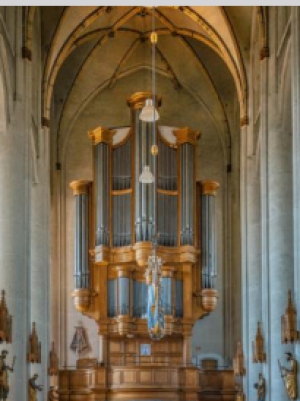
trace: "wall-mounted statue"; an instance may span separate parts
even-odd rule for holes
[[[32,325],[32,332],[30,336],[29,337],[28,352],[27,361],[31,363],[41,363],[41,343],[39,342],[36,330],[35,322],[33,322]]]
[[[298,340],[299,334],[297,330],[297,314],[292,298],[291,290],[289,290],[288,293],[288,304],[284,315],[282,315],[281,320],[281,331],[282,343],[293,343],[293,342]]]
[[[252,344],[252,357],[253,363],[261,363],[266,361],[266,356],[264,352],[264,341],[261,329],[261,326],[259,322],[258,322],[257,326],[257,330],[255,340]]]
[[[8,352],[7,350],[3,350],[1,353],[0,358],[0,399],[1,401],[5,401],[8,397],[9,391],[9,382],[8,371],[13,372],[14,365],[15,361],[15,357],[14,356],[13,361],[11,367],[10,366],[6,364],[6,359]]]
[[[265,401],[266,391],[265,379],[264,378],[262,374],[263,373],[259,373],[259,375],[258,382],[254,384],[254,388],[256,388],[257,392],[257,401]]]
[[[293,400],[297,399],[297,362],[294,358],[292,354],[290,352],[286,352],[285,355],[286,355],[286,359],[290,364],[290,368],[283,367],[278,359],[278,362],[281,375],[281,376],[284,380],[284,383],[287,395],[289,400]]]
[[[58,374],[59,366],[58,357],[56,351],[55,352],[54,342],[52,342],[52,348],[49,355],[49,363],[48,374],[51,376],[55,376]]]
[[[13,342],[12,341],[12,317],[13,316],[9,315],[8,309],[6,303],[5,295],[5,291],[3,289],[0,304],[0,343],[4,342],[9,343]]]
[[[246,370],[244,366],[244,356],[241,342],[238,342],[237,345],[237,349],[235,357],[233,359],[233,368],[235,376],[244,376],[246,372]]]
[[[29,401],[37,401],[37,392],[43,390],[43,386],[36,383],[36,381],[38,378],[38,374],[34,374],[32,378],[29,379],[28,384],[29,397]]]
[[[80,353],[89,348],[85,330],[83,326],[81,325],[77,325],[79,326],[75,326],[75,331],[70,347],[76,354],[77,356],[78,357]]]

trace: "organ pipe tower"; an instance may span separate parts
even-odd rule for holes
[[[191,333],[194,322],[214,310],[218,294],[215,288],[216,269],[215,222],[215,199],[219,185],[216,181],[196,182],[195,153],[200,134],[192,129],[158,126],[157,131],[158,154],[155,163],[151,154],[154,137],[152,123],[145,123],[139,119],[139,114],[147,98],[152,97],[150,92],[139,92],[131,96],[127,102],[131,112],[131,126],[117,129],[98,128],[88,133],[93,149],[93,181],[78,180],[71,183],[75,201],[75,264],[73,297],[77,310],[94,319],[99,326],[99,334],[107,346],[126,338],[133,342],[148,338],[147,323],[147,288],[145,280],[145,273],[148,257],[152,249],[153,233],[158,232],[158,255],[162,260],[162,305],[165,319],[164,330],[168,341],[179,341],[183,352],[178,361],[184,363],[188,362]],[[155,175],[155,182],[151,185],[144,185],[139,182],[140,173],[146,164]],[[118,355],[110,356],[110,364],[117,363]],[[162,98],[156,97],[156,107],[160,107]]]

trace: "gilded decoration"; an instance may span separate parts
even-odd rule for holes
[[[220,186],[221,185],[217,182],[216,181],[202,180],[201,183],[201,189],[202,195],[215,196],[217,195],[217,192]]]
[[[246,374],[246,370],[244,366],[244,356],[243,352],[242,343],[240,342],[237,343],[237,348],[235,357],[233,359],[233,367],[235,376],[239,376],[240,377],[245,375]]]
[[[191,129],[187,127],[179,129],[173,131],[173,134],[176,136],[177,140],[177,144],[178,146],[183,144],[184,143],[189,143],[194,146],[196,146],[198,141],[200,137],[200,131],[196,131]]]
[[[292,294],[290,289],[288,292],[288,304],[286,308],[285,313],[281,318],[281,332],[282,336],[281,341],[283,343],[292,343],[298,340],[299,337],[299,333],[297,329],[297,312],[292,299]]]
[[[252,344],[252,357],[253,363],[262,363],[266,361],[266,355],[264,352],[264,339],[262,334],[261,325],[259,321],[257,324],[257,330],[254,343],[253,341]]]
[[[109,145],[112,145],[113,137],[116,131],[115,130],[111,130],[104,127],[99,127],[91,131],[89,131],[88,135],[89,137],[92,141],[93,145],[97,145],[100,143],[105,143]]]
[[[131,96],[127,99],[127,105],[132,109],[137,110],[142,109],[147,99],[151,99],[154,97],[153,96],[152,92],[148,92],[147,91],[143,92],[137,92]],[[155,98],[155,103],[156,107],[160,107],[162,103],[162,97],[156,95]]]
[[[82,195],[87,195],[89,190],[89,188],[91,181],[85,180],[75,180],[77,181],[73,181],[68,185],[72,188],[74,197],[75,196]]]
[[[298,364],[292,353],[288,352],[285,353],[286,359],[290,366],[288,367],[283,367],[278,359],[278,363],[280,371],[281,378],[283,378],[285,388],[288,399],[292,401],[297,399],[298,390],[297,385],[297,370]]]
[[[52,344],[52,346],[49,355],[49,360],[48,375],[51,376],[57,376],[59,368],[59,363],[57,354],[55,349],[55,345],[53,341]]]
[[[36,330],[36,325],[34,321],[32,324],[32,331],[29,337],[28,346],[28,348],[27,361],[31,363],[41,363],[41,344],[39,340],[38,341],[38,336]]]
[[[0,343],[4,342],[9,343],[13,342],[12,341],[12,317],[9,313],[6,302],[6,295],[4,290],[2,290],[2,295],[0,303]]]

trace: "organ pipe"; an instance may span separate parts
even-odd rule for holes
[[[204,308],[207,310],[214,309],[214,303],[216,300],[217,293],[215,289],[215,279],[217,275],[216,266],[216,261],[215,220],[215,198],[220,184],[215,181],[201,181],[201,193],[202,191],[201,200],[201,244],[202,266],[202,291],[203,301],[205,304]],[[209,302],[208,296],[211,298]]]
[[[134,151],[135,165],[134,163],[135,189],[135,242],[148,241],[152,241],[155,228],[157,209],[156,189],[157,173],[157,166],[156,157],[151,157],[151,149],[153,145],[157,145],[157,133],[153,129],[152,123],[146,123],[139,119],[139,115],[144,105],[145,100],[152,97],[151,92],[138,92],[129,98],[127,103],[131,109],[132,123],[134,134]],[[155,182],[153,186],[143,185],[139,182],[139,177],[145,165],[149,165],[151,170],[155,177]],[[161,106],[161,99],[156,97],[156,107]],[[152,192],[155,191],[155,196]]]
[[[93,143],[94,147],[94,171],[97,172],[94,183],[95,187],[95,204],[96,208],[95,235],[96,246],[110,246],[110,223],[111,209],[110,205],[111,177],[110,171],[111,167],[111,148],[113,136],[115,131],[101,127],[97,129],[89,132],[89,136]]]
[[[194,216],[195,201],[195,147],[199,138],[200,134],[199,132],[186,128],[178,130],[174,130],[174,134],[177,139],[177,143],[179,151],[180,191],[180,245],[193,245],[195,239],[194,225],[195,215]]]
[[[69,185],[73,189],[73,193],[75,200],[75,271],[74,275],[75,279],[75,288],[89,288],[88,243],[88,233],[89,229],[88,225],[89,207],[89,191],[90,181],[79,180],[81,181],[74,181]]]
[[[90,302],[89,279],[89,197],[91,182],[84,180],[70,182],[70,186],[73,190],[73,194],[75,199],[75,270],[74,274],[75,282],[75,290],[73,294],[78,309],[83,310],[88,307]]]

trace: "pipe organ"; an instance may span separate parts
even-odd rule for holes
[[[104,366],[130,366],[163,365],[165,369],[177,367],[182,369],[190,364],[190,343],[194,321],[213,311],[216,305],[217,293],[215,286],[216,267],[215,250],[214,206],[218,183],[211,181],[196,182],[195,149],[200,136],[199,132],[186,128],[159,127],[154,131],[151,123],[145,123],[138,118],[147,97],[151,97],[151,93],[139,92],[131,96],[127,101],[131,114],[131,126],[117,129],[98,128],[88,133],[93,147],[93,182],[80,180],[71,182],[75,201],[75,265],[73,297],[76,309],[97,321],[102,346],[107,349],[102,351]],[[157,252],[163,263],[161,277],[161,303],[164,316],[164,337],[159,343],[150,339],[147,330],[147,283],[145,272],[155,232],[159,233]],[[144,165],[150,166],[155,178],[154,184],[143,184],[138,181]],[[151,355],[142,355],[140,349],[142,343],[151,344]],[[161,97],[156,97],[156,107],[161,106]]]

